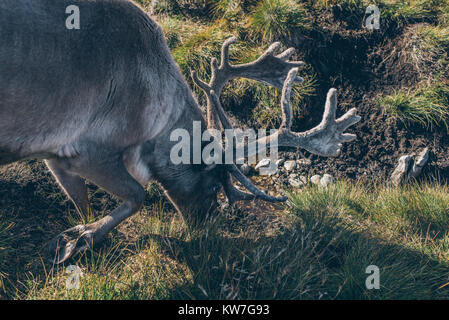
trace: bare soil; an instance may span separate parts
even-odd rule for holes
[[[346,23],[335,23],[335,16],[323,17],[323,24],[329,26],[326,33],[319,33],[295,39],[291,44],[298,48],[305,62],[311,64],[318,74],[319,84],[316,95],[305,100],[305,113],[295,124],[294,131],[303,131],[312,127],[321,121],[327,91],[332,87],[338,88],[339,115],[354,107],[358,108],[358,114],[362,117],[361,121],[348,130],[357,134],[357,140],[343,145],[341,156],[334,158],[324,158],[303,152],[304,156],[312,160],[312,166],[299,169],[303,174],[310,175],[317,173],[329,173],[337,177],[344,177],[352,179],[366,179],[372,181],[385,181],[391,174],[401,155],[418,153],[425,147],[429,147],[431,152],[430,159],[423,172],[422,178],[436,178],[445,182],[449,177],[449,134],[443,126],[431,130],[418,124],[409,123],[405,124],[384,113],[377,101],[378,96],[389,94],[395,89],[406,88],[413,88],[419,81],[418,71],[408,58],[410,46],[409,40],[419,23],[401,27],[392,24],[381,30],[370,32],[358,29],[351,29],[351,19]]]

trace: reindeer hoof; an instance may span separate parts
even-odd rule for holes
[[[72,256],[75,252],[83,252],[90,247],[93,242],[93,232],[87,227],[83,225],[78,225],[61,233],[51,241],[48,249],[53,262],[57,264],[61,263],[65,261]]]

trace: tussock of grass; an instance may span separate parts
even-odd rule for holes
[[[291,194],[288,209],[283,213],[267,213],[263,216],[252,216],[240,211],[231,211],[209,220],[206,228],[192,231],[186,228],[179,216],[168,212],[163,203],[155,204],[150,211],[145,211],[134,222],[139,238],[125,245],[114,236],[105,250],[88,253],[75,262],[84,272],[80,289],[66,290],[64,269],[54,271],[43,278],[31,278],[24,296],[30,299],[159,299],[163,298],[204,299],[412,299],[449,298],[449,290],[443,286],[447,281],[449,236],[447,232],[449,224],[449,190],[447,186],[425,184],[395,188],[339,182],[328,189],[307,186],[302,192]],[[369,264],[379,266],[381,288],[377,290],[366,290],[366,268]]]
[[[225,40],[232,36],[232,34],[223,30],[223,29],[218,26],[206,26],[204,27],[197,27],[195,34],[187,38],[181,39],[181,46],[176,47],[172,52],[175,59],[184,74],[188,74],[190,70],[196,70],[199,76],[207,80],[210,76],[210,62],[213,57],[220,57],[221,46]],[[234,58],[237,52],[241,56],[247,49],[245,42],[239,42],[230,47],[230,55]]]
[[[340,6],[357,7],[357,8],[362,6],[362,5],[366,3],[362,0],[320,0],[316,1],[315,6],[318,8],[325,8],[327,9],[331,7],[336,5]]]
[[[449,3],[446,3],[446,5],[441,6],[439,13],[439,24],[440,26],[449,27]]]
[[[223,19],[229,23],[238,22],[237,20],[242,18],[247,11],[250,6],[255,4],[257,1],[230,0],[229,0],[217,0],[212,3],[211,7],[212,7],[211,11],[214,18],[219,19]]]
[[[210,0],[197,0],[193,1],[187,0],[134,0],[144,8],[151,14],[156,15],[186,16],[187,15],[196,16],[206,10],[209,6],[211,2]]]
[[[409,22],[414,21],[418,21],[435,16],[434,5],[432,2],[436,3],[440,0],[433,1],[419,0],[408,0],[404,1],[395,1],[385,2],[388,6],[387,13],[391,18],[401,19],[401,20]]]
[[[449,220],[449,198],[447,186],[430,187],[430,185],[393,188],[378,186],[370,186],[354,185],[341,182],[334,187],[327,190],[316,188],[309,188],[300,194],[293,196],[292,201],[296,212],[306,225],[320,224],[324,222],[325,228],[321,233],[332,235],[336,231],[328,230],[329,224],[344,234],[333,245],[329,271],[328,293],[334,291],[338,298],[349,299],[357,298],[364,299],[409,299],[445,295],[448,293],[436,289],[445,283],[444,271],[448,266],[442,266],[441,262],[447,261],[445,250],[448,239],[447,228]],[[365,269],[369,265],[377,265],[381,271],[381,290],[366,290],[363,282],[366,278]],[[326,219],[335,219],[339,222],[333,224],[325,223]],[[430,253],[432,247],[434,255]],[[317,215],[322,218],[317,220]]]
[[[248,27],[252,36],[256,38],[260,36],[263,41],[269,42],[280,39],[289,38],[293,36],[294,34],[310,27],[307,16],[306,11],[298,1],[288,0],[262,0],[249,17]]]
[[[449,83],[445,82],[440,82],[427,87],[423,86],[414,91],[410,90],[396,90],[393,94],[379,98],[379,102],[386,112],[406,123],[413,122],[419,123],[431,129],[443,125],[449,130]]]

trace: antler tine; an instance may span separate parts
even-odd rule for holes
[[[277,202],[284,201],[288,198],[284,197],[280,198],[270,196],[260,190],[245,176],[241,172],[235,164],[227,164],[229,173],[241,183],[245,188],[251,192],[251,194],[243,192],[237,189],[233,186],[231,177],[228,175],[224,184],[224,189],[230,203],[241,200],[250,200],[256,198],[260,198],[266,201],[273,202]],[[217,96],[213,90],[210,95],[213,103],[212,104],[216,110],[224,129],[233,129],[232,123],[226,115]]]
[[[278,58],[284,60],[284,61],[288,59],[295,53],[295,49],[293,48],[289,48],[280,54],[276,56]],[[305,63],[302,63],[302,67],[304,64]]]
[[[250,63],[238,65],[231,65],[229,61],[229,49],[230,45],[236,42],[237,38],[234,36],[225,41],[222,46],[221,53],[221,62],[219,67],[217,61],[214,57],[211,62],[211,77],[208,84],[199,79],[195,71],[190,72],[193,80],[196,85],[197,85],[205,92],[207,100],[207,115],[208,128],[215,128],[221,125],[217,118],[216,112],[218,108],[214,108],[211,93],[212,89],[216,94],[219,97],[224,86],[229,80],[240,77],[251,79],[267,83],[278,88],[282,88],[283,83],[287,75],[291,68],[305,65],[300,61],[287,61],[296,51],[291,47],[275,57],[275,53],[281,46],[279,42],[274,43],[256,60]],[[302,77],[296,77],[295,81],[303,81]]]
[[[195,76],[194,82],[204,91],[209,98],[210,90],[214,90],[219,97],[225,84],[230,80],[241,77],[260,81],[271,85],[278,88],[282,88],[285,79],[291,68],[304,66],[304,62],[300,61],[287,61],[295,52],[294,48],[290,48],[277,55],[274,54],[282,45],[278,42],[273,43],[257,60],[249,63],[237,65],[231,65],[229,61],[229,49],[230,45],[236,42],[237,38],[234,36],[225,41],[222,46],[221,53],[221,61],[219,67],[217,61],[214,57],[211,62],[212,72],[209,85],[199,79],[196,75],[192,74],[192,78]],[[296,77],[294,81],[303,81],[301,77]]]
[[[193,70],[192,69],[191,74],[192,79],[196,85],[200,87],[200,88],[206,92],[209,92],[211,89],[209,85],[200,79],[199,79],[195,70]]]
[[[293,115],[292,108],[290,104],[292,85],[295,80],[298,70],[298,68],[293,68],[288,74],[283,87],[282,94],[281,103],[282,115],[282,119],[281,128],[283,129],[290,130],[292,123],[292,119]]]
[[[262,191],[257,188],[236,166],[235,164],[229,164],[231,165],[227,165],[228,169],[232,176],[236,179],[249,191],[257,198],[270,202],[282,202],[287,200],[288,198],[284,196],[285,197],[275,197],[268,195]]]
[[[223,43],[221,53],[221,61],[220,68],[225,68],[230,67],[229,58],[229,46],[234,43],[237,42],[237,38],[234,36],[230,38],[229,38]]]
[[[215,111],[224,129],[233,129],[233,126],[230,120],[227,116],[219,100],[219,99],[214,90],[210,90],[210,97],[214,111]]]
[[[244,200],[251,200],[255,198],[255,196],[254,195],[249,193],[243,192],[234,187],[231,176],[227,175],[223,185],[225,193],[228,199],[230,204],[232,204],[237,201]]]

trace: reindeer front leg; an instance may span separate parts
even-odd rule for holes
[[[99,242],[114,228],[124,220],[137,212],[143,204],[144,199],[146,194],[144,189],[128,172],[122,160],[121,153],[117,152],[112,152],[97,146],[95,153],[90,156],[82,155],[74,159],[58,159],[66,171],[80,176],[88,180],[112,194],[123,200],[122,204],[108,215],[101,219],[93,223],[86,225],[79,225],[67,230],[63,232],[54,239],[50,245],[49,249],[54,258],[54,263],[60,263],[66,260],[75,253],[83,251],[89,247]]]

